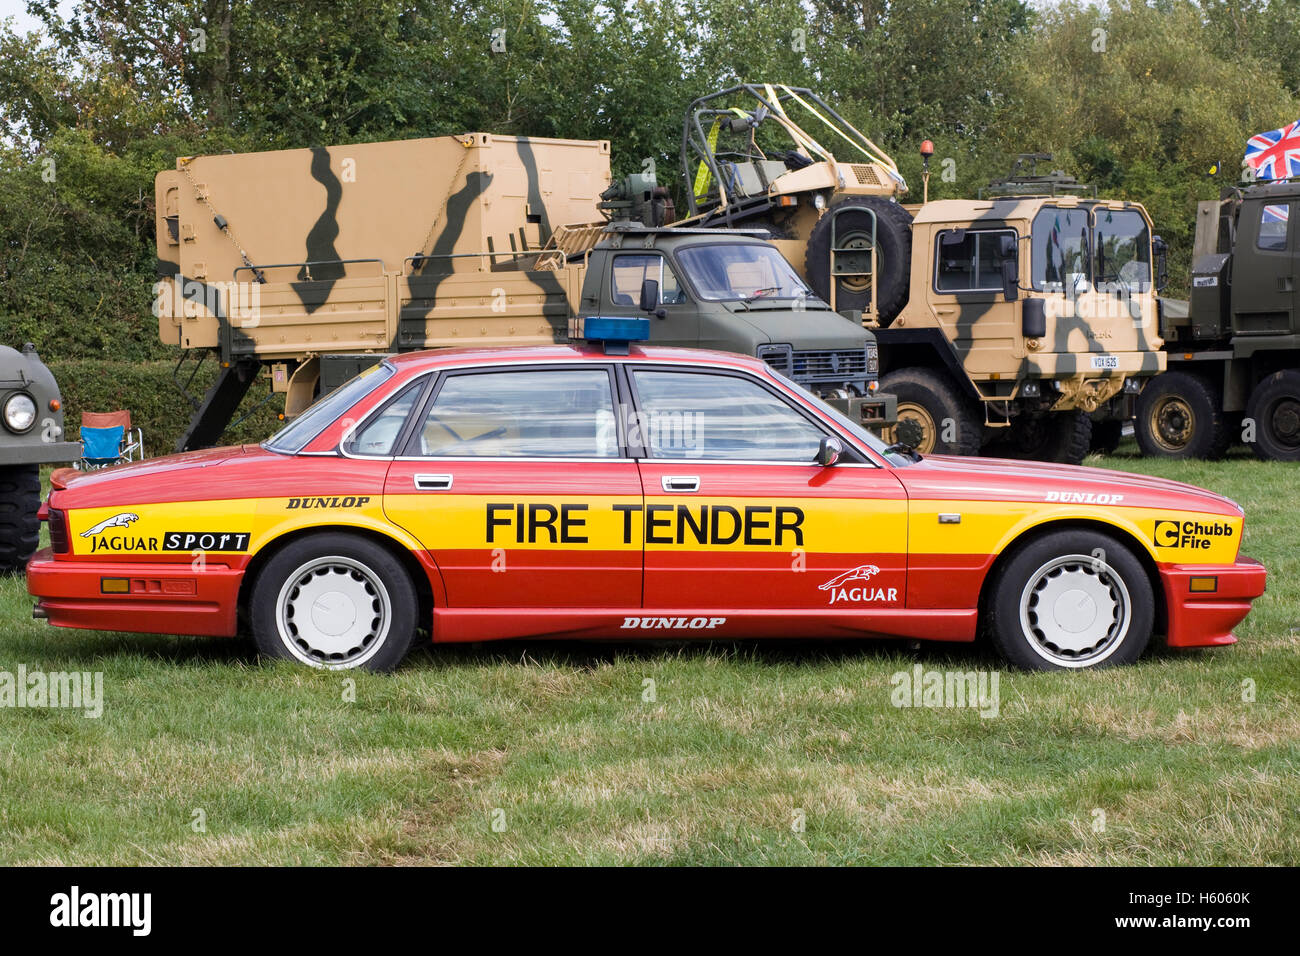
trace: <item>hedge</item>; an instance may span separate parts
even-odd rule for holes
[[[46,361],[61,387],[65,410],[65,425],[70,439],[78,438],[82,411],[104,412],[127,408],[131,413],[133,426],[143,428],[147,454],[151,457],[173,452],[176,441],[187,428],[192,415],[192,408],[173,379],[174,362],[113,362],[97,360]],[[249,415],[247,420],[226,432],[221,444],[255,443],[263,440],[282,425],[277,418],[284,405],[282,393],[268,399],[270,377],[264,371],[254,383],[233,420]],[[209,357],[189,389],[196,400],[200,400],[218,372],[217,364]]]

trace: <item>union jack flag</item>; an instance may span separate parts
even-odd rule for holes
[[[1245,161],[1255,172],[1258,179],[1278,180],[1300,175],[1300,120],[1288,126],[1253,136],[1247,141]]]

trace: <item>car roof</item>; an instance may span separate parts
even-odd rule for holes
[[[767,365],[757,358],[714,350],[632,345],[627,355],[607,354],[601,345],[581,343],[569,345],[513,347],[453,348],[418,351],[392,356],[387,359],[401,371],[411,371],[470,365],[516,365],[534,362],[577,361],[625,362],[661,362],[669,364],[703,364],[760,371],[767,369]]]

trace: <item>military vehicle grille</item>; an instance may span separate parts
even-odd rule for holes
[[[859,185],[880,186],[881,182],[874,167],[870,165],[860,164],[852,164],[851,167]]]
[[[869,356],[869,349],[825,350],[812,350],[794,351],[789,346],[769,345],[758,348],[758,357],[778,371],[797,382],[824,382],[843,383],[863,380],[876,374],[874,356]]]

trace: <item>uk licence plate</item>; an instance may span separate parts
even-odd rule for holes
[[[1118,368],[1118,356],[1107,354],[1095,354],[1091,356],[1091,368],[1094,370],[1114,370]]]

